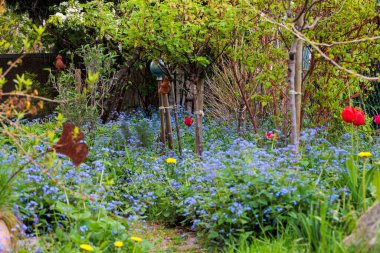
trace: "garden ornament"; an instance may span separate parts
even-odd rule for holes
[[[158,61],[154,60],[152,62],[151,60],[150,66],[150,70],[153,75],[156,79],[158,81],[164,80],[163,79],[165,73],[162,70],[162,68],[160,68]]]
[[[87,144],[83,142],[84,136],[83,132],[79,130],[80,129],[73,124],[75,123],[67,122],[63,124],[63,129],[61,137],[55,145],[53,145],[53,149],[58,153],[68,156],[73,162],[77,168],[86,158],[88,154],[88,149]]]
[[[62,62],[62,57],[59,53],[56,57],[56,61],[55,66],[57,69],[62,70],[66,68],[65,64]]]
[[[159,93],[162,94],[168,94],[170,90],[170,82],[169,77],[165,75],[165,76],[161,83],[160,82]]]

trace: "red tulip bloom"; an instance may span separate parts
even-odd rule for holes
[[[346,106],[344,110],[342,112],[342,118],[344,122],[350,123],[354,122],[355,118],[355,111],[356,111],[354,107],[350,106]]]
[[[190,117],[186,117],[184,121],[185,125],[187,125],[189,128],[193,123],[193,119]]]
[[[355,118],[353,122],[354,125],[357,126],[364,125],[365,121],[365,116],[364,111],[363,111],[356,109],[355,112]]]
[[[380,114],[375,116],[374,117],[374,122],[379,125],[380,125]]]
[[[265,135],[266,139],[269,140],[273,139],[275,136],[271,130],[270,132],[266,132]]]

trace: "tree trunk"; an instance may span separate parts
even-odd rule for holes
[[[302,64],[303,56],[303,41],[297,38],[296,52],[295,61],[295,93],[296,91],[295,98],[296,109],[297,129],[297,140],[299,140],[302,122],[301,123],[301,118],[302,96],[302,76],[303,68]],[[296,25],[301,30],[304,23],[304,14],[302,14],[300,18],[297,20]]]
[[[296,61],[296,54],[298,39],[294,38],[289,52],[288,67],[288,73],[289,89],[290,101],[291,123],[291,142],[294,146],[294,153],[296,154],[298,153],[298,149],[297,120],[296,104],[295,97],[296,92],[295,89],[295,83]]]

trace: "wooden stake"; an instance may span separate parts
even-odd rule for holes
[[[163,109],[159,109],[160,121],[160,141],[166,153],[166,146],[165,141],[166,143],[165,132],[165,122],[164,111]],[[162,100],[163,102],[162,94],[159,93],[159,108],[161,108],[163,107]],[[158,90],[160,85],[160,80],[158,83]]]
[[[173,84],[171,88],[171,92],[173,97],[173,105],[174,115],[176,127],[177,137],[178,149],[181,159],[182,157],[182,153],[181,140],[179,124],[178,120],[177,105],[176,107],[177,101],[177,96],[175,95],[176,83],[177,85],[176,78],[176,73],[174,73],[174,80]]]
[[[194,112],[196,116],[196,127],[195,148],[195,153],[199,155],[200,157],[202,156],[203,148],[202,140],[203,116],[204,116],[203,111],[203,89],[204,89],[202,80],[200,81],[198,76],[194,75],[191,79],[191,83],[195,86],[195,92],[194,96],[195,100],[195,112]]]
[[[173,142],[172,129],[170,115],[170,111],[168,98],[168,94],[162,94],[162,100],[163,110],[160,110],[164,112],[165,118],[165,132],[168,142],[169,149],[173,149]]]
[[[81,90],[82,83],[81,74],[81,69],[75,69],[74,78],[75,78],[76,88],[79,93]]]

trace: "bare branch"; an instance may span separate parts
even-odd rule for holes
[[[316,18],[312,24],[310,25],[305,25],[304,29],[313,29],[317,24],[320,19],[320,17],[316,17]]]
[[[348,41],[334,42],[328,43],[324,43],[312,42],[316,45],[321,46],[331,47],[335,45],[350,44],[359,43],[367,41],[372,41],[380,39],[380,36],[376,36],[374,37],[364,38],[353,40]]]
[[[17,67],[17,65],[20,61],[21,60],[25,57],[26,53],[27,52],[23,52],[21,56],[16,59],[16,60],[12,62],[6,71],[1,75],[0,74],[0,79],[5,77],[14,67]]]
[[[303,14],[304,14],[307,7],[308,3],[309,0],[305,0],[305,2],[301,11],[297,14],[296,18],[291,21],[294,23],[298,21],[298,20],[302,15]]]
[[[329,57],[324,53],[322,51],[318,46],[321,44],[314,41],[313,41],[308,38],[302,33],[298,31],[294,25],[288,25],[281,23],[278,22],[270,18],[264,13],[260,11],[258,11],[255,7],[245,0],[252,9],[257,13],[259,13],[262,19],[270,23],[274,24],[283,28],[289,31],[298,38],[306,42],[312,46],[320,55],[336,67],[341,70],[351,75],[364,80],[371,81],[375,81],[380,80],[380,76],[372,77],[367,76],[357,73],[354,71],[341,66],[335,61]],[[377,37],[368,38],[346,42],[340,44],[354,43],[371,40],[375,40],[380,39],[378,35]]]
[[[5,96],[18,96],[32,98],[42,100],[49,102],[58,103],[62,103],[67,102],[74,101],[77,99],[63,100],[56,100],[50,99],[43,97],[32,95],[27,94],[19,92],[9,92],[5,93],[0,93],[0,95]]]

